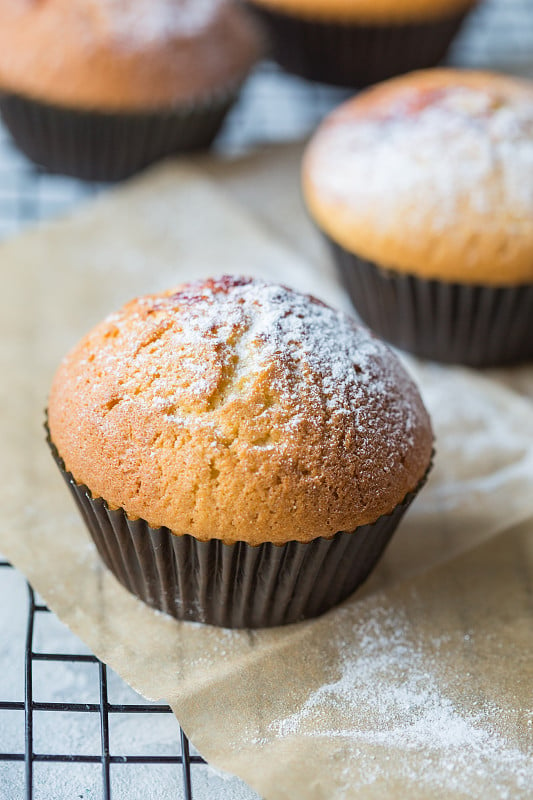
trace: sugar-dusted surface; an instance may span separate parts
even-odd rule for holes
[[[169,39],[185,37],[196,34],[212,22],[221,8],[227,4],[227,0],[91,0],[88,4],[90,14],[106,33],[113,38],[123,41],[125,45],[136,46]]]
[[[470,192],[472,207],[490,223],[495,210],[487,185],[494,172],[501,171],[502,202],[514,210],[518,219],[529,218],[533,204],[533,185],[524,178],[524,171],[533,168],[533,104],[530,97],[504,102],[479,89],[457,86],[428,97],[402,98],[389,114],[352,125],[347,121],[332,127],[328,139],[329,163],[324,165],[324,190],[351,204],[355,213],[361,213],[369,200],[382,202],[381,223],[385,229],[396,216],[396,203],[407,202],[411,211],[406,223],[412,231],[419,221],[415,215],[425,215],[430,205],[435,227],[444,231],[454,224],[461,203]]]
[[[385,607],[375,607],[346,633],[347,641],[337,641],[341,676],[312,693],[297,712],[270,725],[271,734],[280,738],[297,735],[318,740],[337,740],[340,749],[343,745],[360,759],[361,786],[369,788],[377,783],[382,785],[397,772],[404,785],[416,784],[416,793],[460,797],[472,796],[472,787],[476,786],[476,796],[525,797],[533,782],[533,764],[530,751],[518,747],[502,733],[509,715],[495,700],[476,701],[470,708],[458,702],[446,684],[444,663],[451,648],[467,648],[474,633],[436,634],[418,641],[413,636],[410,622],[403,611]],[[532,705],[518,710],[518,716],[533,726]],[[497,649],[503,645],[495,640],[492,645]],[[340,725],[331,724],[338,718]]]
[[[346,248],[387,266],[461,282],[517,283],[533,281],[533,85],[489,75],[440,71],[399,79],[342,107],[324,124],[307,155],[307,195],[319,224]]]
[[[163,525],[179,534],[190,533],[201,539],[220,538],[226,541],[307,541],[364,525],[389,512],[420,482],[429,464],[433,440],[428,417],[415,386],[390,350],[346,315],[318,301],[275,284],[228,276],[180,287],[175,291],[134,301],[102,323],[74,349],[59,368],[50,394],[49,419],[52,438],[69,471],[96,495],[157,527]]]

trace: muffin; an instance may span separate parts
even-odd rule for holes
[[[369,574],[428,472],[432,454],[432,433],[429,418],[415,386],[391,351],[352,319],[313,298],[267,282],[226,276],[181,286],[176,290],[135,300],[94,328],[65,358],[53,380],[48,407],[49,441],[103,560],[122,584],[149,604],[176,617],[231,627],[264,627],[296,621],[322,613],[349,595]]]
[[[382,337],[401,348],[430,359],[479,366],[504,365],[533,359],[531,320],[533,316],[533,83],[489,73],[438,70],[416,73],[379,85],[341,106],[324,122],[307,147],[303,165],[303,189],[309,212],[330,243],[342,278],[360,317]]]
[[[348,87],[363,87],[405,72],[435,66],[443,59],[451,42],[476,0],[248,0],[248,4],[262,22],[270,36],[274,59],[287,70],[312,80]]]
[[[244,79],[259,54],[260,44],[256,28],[243,11],[227,0],[130,0],[118,3],[105,0],[49,0],[42,2],[0,0],[0,112],[17,145],[28,157],[48,170],[93,180],[114,180],[126,177],[154,161],[172,153],[208,147],[216,135]]]

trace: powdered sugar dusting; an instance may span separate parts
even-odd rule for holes
[[[441,663],[440,652],[451,645],[447,638],[434,638],[429,644],[413,641],[408,620],[397,610],[375,607],[365,621],[355,624],[350,647],[340,644],[340,677],[314,692],[298,712],[271,725],[270,730],[276,737],[298,736],[339,740],[360,763],[359,776],[363,784],[396,779],[416,787],[422,797],[425,789],[439,790],[443,796],[496,797],[527,797],[533,782],[533,754],[507,741],[504,734],[495,732],[493,726],[497,719],[500,731],[506,727],[505,712],[493,703],[475,700],[471,711],[459,710],[446,688],[445,672]],[[526,723],[533,721],[533,708],[518,710]],[[464,687],[464,678],[469,676],[457,675],[457,683]],[[459,648],[466,643],[458,640],[454,645]]]
[[[177,37],[188,37],[199,33],[213,20],[221,6],[225,4],[225,0],[91,0],[92,11],[102,28],[112,37],[126,42],[134,46],[164,41]]]
[[[533,214],[533,103],[523,98],[494,98],[487,92],[464,86],[440,90],[432,100],[414,113],[407,108],[392,109],[390,115],[353,121],[348,116],[323,130],[313,146],[312,178],[318,189],[334,200],[341,200],[355,213],[364,217],[368,207],[379,208],[379,224],[385,229],[399,224],[402,230],[420,230],[422,224],[440,231],[452,228],[466,207],[490,224],[503,207],[510,212],[515,226],[522,220],[530,221]]]
[[[190,414],[203,413],[203,422],[221,405],[239,397],[252,395],[258,381],[267,378],[270,392],[268,401],[290,406],[292,424],[298,423],[300,413],[309,416],[309,406],[337,421],[348,413],[357,419],[360,430],[370,437],[378,426],[387,425],[391,434],[400,433],[405,446],[413,446],[412,436],[420,423],[421,402],[414,386],[395,357],[380,341],[342,312],[336,311],[316,300],[266,282],[224,277],[204,283],[191,284],[171,294],[140,299],[135,305],[110,317],[105,324],[110,330],[109,346],[101,356],[106,375],[120,373],[120,402],[146,402],[175,422],[191,424]],[[374,405],[377,419],[368,412]]]

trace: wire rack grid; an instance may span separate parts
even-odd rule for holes
[[[34,632],[37,615],[51,613],[45,604],[39,603],[31,586],[26,583],[28,591],[28,611],[25,637],[24,678],[24,701],[0,701],[0,711],[23,711],[25,720],[24,731],[24,753],[1,753],[0,760],[24,763],[25,792],[28,798],[33,797],[34,775],[34,765],[39,762],[100,764],[101,768],[102,789],[104,798],[111,798],[110,764],[177,764],[181,766],[184,795],[185,800],[192,800],[191,764],[206,764],[199,755],[191,754],[187,738],[180,727],[180,753],[175,755],[110,755],[110,732],[109,717],[113,714],[173,714],[169,706],[139,702],[126,704],[109,703],[108,693],[107,666],[92,654],[76,653],[39,652],[34,650]],[[49,753],[35,753],[34,748],[34,713],[40,712],[93,713],[99,715],[100,741],[100,755]],[[97,703],[53,702],[36,702],[33,697],[33,670],[35,662],[68,662],[72,664],[97,664],[98,676],[99,698]],[[7,569],[12,568],[8,561],[0,561],[0,568]]]
[[[85,798],[104,800],[141,797],[134,774],[123,776],[137,764],[146,769],[164,769],[153,783],[153,793],[143,791],[143,798],[198,800],[203,796],[249,800],[258,797],[237,781],[217,780],[194,784],[207,763],[195,752],[167,706],[145,702],[72,636],[65,649],[64,640],[49,632],[39,633],[43,618],[55,619],[26,582],[26,610],[20,612],[14,631],[5,635],[0,626],[0,797],[10,800]],[[227,153],[237,153],[260,144],[302,139],[328,111],[344,98],[347,93],[282,75],[273,65],[262,64],[246,85],[240,102],[231,114],[217,145]],[[45,174],[28,163],[15,149],[0,126],[0,238],[22,229],[26,225],[59,215],[102,190],[102,186]],[[486,0],[475,13],[452,50],[451,61],[466,66],[501,69],[533,77],[533,2],[529,0]],[[133,743],[130,725],[121,746],[113,747],[116,719],[135,719],[135,728],[140,718],[155,719],[158,730],[164,719],[173,722],[164,739],[135,739],[137,753],[127,749]],[[58,668],[66,670],[60,676],[63,685],[70,685],[70,700],[36,699],[37,670],[44,665],[51,670],[47,678],[58,681]],[[57,778],[57,771],[64,766],[91,766],[91,773],[82,772],[79,778]],[[82,725],[81,717],[98,721],[98,731],[76,738],[71,732]],[[76,670],[92,668],[94,696],[89,698],[87,687],[74,676]],[[17,573],[7,561],[0,559],[0,602],[9,575]],[[11,658],[7,638],[18,633],[23,641],[20,658]],[[16,729],[5,722],[10,714],[23,715],[22,737],[10,732]],[[58,718],[58,724],[45,726],[45,735],[39,735],[36,723],[42,716]],[[62,751],[59,719],[66,716],[75,720],[67,725],[68,736]],[[52,771],[37,782],[35,770],[46,764]],[[114,770],[122,770],[121,781],[114,781]],[[8,688],[3,696],[2,686],[6,679]],[[9,671],[17,672],[9,684]],[[113,701],[110,694],[118,694],[119,700]],[[63,642],[62,647],[53,647],[57,641]],[[8,742],[1,739],[7,730]],[[42,646],[35,646],[36,635]]]

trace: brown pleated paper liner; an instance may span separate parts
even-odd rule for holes
[[[466,13],[436,21],[408,24],[383,24],[377,25],[340,23],[309,19],[271,10],[250,0],[246,3],[253,10],[269,37],[272,57],[287,71],[312,80],[345,87],[360,88],[414,70],[431,67],[441,62],[465,18]]]
[[[207,99],[171,109],[133,113],[111,113],[75,110],[48,104],[14,94],[0,94],[0,114],[16,145],[31,160],[48,171],[94,181],[116,181],[130,176],[158,160],[175,153],[206,149],[211,145],[238,93],[236,88]]]
[[[382,516],[374,523],[357,528],[354,532],[339,532],[331,539],[317,538],[309,543],[289,542],[279,547],[268,542],[255,547],[241,541],[230,546],[217,539],[202,542],[189,535],[175,535],[166,527],[153,529],[142,519],[130,520],[122,509],[111,510],[102,498],[93,498],[87,487],[76,483],[72,475],[66,471],[54,445],[48,436],[48,441],[57,464],[67,483],[102,559],[124,587],[148,604],[179,619],[200,622],[230,628],[262,628],[292,623],[320,615],[349,596],[367,577],[378,561],[404,514],[426,480],[427,474],[415,491],[411,492],[390,514]]]
[[[427,279],[382,268],[347,251],[328,239],[342,280],[359,316],[372,330],[392,344],[418,356],[442,362],[462,364],[475,367],[504,366],[533,360],[533,284],[505,287],[497,287],[451,283]]]

